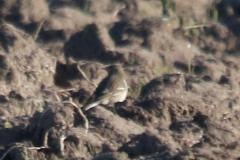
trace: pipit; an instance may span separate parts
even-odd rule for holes
[[[122,102],[126,99],[128,91],[128,86],[126,80],[126,76],[124,71],[120,64],[116,64],[109,66],[105,69],[108,71],[108,76],[101,81],[94,93],[91,99],[93,99],[85,105],[84,110],[88,110],[99,105],[102,105],[113,104],[117,102]]]

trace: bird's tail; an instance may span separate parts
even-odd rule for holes
[[[86,111],[90,109],[95,107],[100,104],[101,101],[96,101],[94,102],[89,104],[82,108]]]
[[[88,104],[84,107],[83,106],[83,110],[87,111],[88,110],[92,108],[97,106],[106,100],[109,99],[109,96],[104,96],[100,98],[100,99]]]

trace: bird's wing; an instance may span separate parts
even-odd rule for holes
[[[111,74],[102,80],[95,91],[93,100],[89,103],[88,104],[86,108],[87,108],[87,110],[98,105],[103,102],[109,100],[109,98],[117,96],[122,93],[122,91],[126,90],[128,87],[126,83],[125,78],[124,72],[120,72],[116,71],[118,72],[116,73]]]
[[[96,89],[95,94],[96,95],[95,100],[98,100],[103,99],[107,97],[115,96],[114,94],[118,91],[120,91],[126,89],[126,87],[124,83],[124,77],[123,77],[116,75],[114,76],[108,77],[106,78],[100,83],[98,88]]]

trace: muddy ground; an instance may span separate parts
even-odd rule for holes
[[[126,160],[130,159],[139,160],[201,160],[240,159],[240,102],[239,98],[240,90],[240,56],[240,34],[239,30],[240,24],[240,0],[234,0],[136,0],[40,0],[36,1],[28,0],[1,0],[0,5],[0,155],[0,160],[46,160],[62,159],[67,160]],[[103,67],[114,63],[121,63],[126,70],[128,84],[130,88],[127,99],[121,103],[116,103],[114,107],[100,106],[82,113],[81,109],[94,92],[95,87],[107,74]],[[88,82],[80,71],[84,72],[93,84]],[[89,122],[88,133],[86,129],[86,121]]]

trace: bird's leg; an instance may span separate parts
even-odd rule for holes
[[[115,115],[117,113],[115,109],[115,106],[113,105],[100,105],[102,106],[108,110],[114,113]]]

